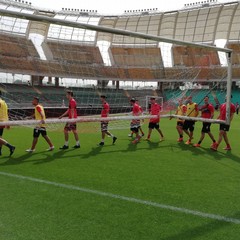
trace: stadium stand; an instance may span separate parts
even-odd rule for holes
[[[0,37],[0,54],[6,57],[27,58],[31,57],[34,58],[39,58],[38,52],[37,51],[31,40],[28,39],[24,36],[13,34],[2,34],[1,32]]]
[[[112,65],[121,66],[121,67],[125,66],[134,67],[143,67],[156,68],[163,67],[163,62],[161,54],[160,48],[156,47],[151,47],[145,46],[144,48],[142,47],[128,47],[124,46],[119,47],[113,46],[109,48],[110,57],[112,61]]]
[[[188,67],[195,66],[209,66],[207,67],[214,66],[219,66],[220,64],[220,60],[216,51],[210,51],[205,49],[190,47],[180,46],[176,46],[176,45],[172,47],[173,53],[173,58],[174,66],[184,66]]]
[[[162,54],[163,48],[158,47],[159,42],[147,39],[138,39],[131,36],[121,36],[117,34],[112,35],[98,32],[91,40],[84,38],[80,40],[73,39],[73,32],[67,36],[66,27],[59,28],[53,27],[48,23],[44,23],[44,30],[43,26],[33,25],[30,20],[26,25],[29,31],[18,33],[18,30],[6,31],[3,29],[0,34],[0,71],[6,73],[15,73],[63,78],[94,79],[98,81],[105,80],[126,81],[144,80],[142,81],[155,80],[160,81],[170,80],[174,80],[178,81],[195,78],[197,80],[220,80],[225,77],[226,67],[221,67],[219,57],[217,51],[207,51],[204,49],[174,45],[172,47],[172,57],[173,67],[165,67]],[[139,16],[126,15],[121,17],[117,16],[107,17],[109,16],[88,16],[93,20],[98,19],[97,23],[99,26],[117,28],[125,30],[135,30],[142,33],[175,39],[190,41],[194,43],[200,43],[204,42],[213,45],[216,39],[225,38],[228,43],[227,47],[233,49],[233,79],[240,78],[240,71],[237,66],[240,61],[239,53],[240,49],[238,39],[238,20],[239,4],[235,2],[227,5],[223,4],[219,4],[213,7],[188,9],[171,12],[160,12],[147,16],[139,14]],[[28,39],[28,33],[40,33],[41,29],[43,38],[42,47],[47,60],[42,60],[39,55],[32,41]],[[110,66],[104,65],[103,56],[96,44],[99,41],[108,41],[110,47],[107,49],[110,59]],[[58,32],[54,37],[50,36],[51,29]],[[230,18],[229,11],[237,13]],[[86,29],[81,29],[83,35],[88,33]],[[69,13],[62,13],[66,18],[70,17]],[[55,16],[55,14],[50,14],[45,12],[46,16]],[[11,1],[7,4],[14,5],[15,3]],[[193,66],[199,66],[199,68],[192,69]],[[226,26],[230,26],[226,30]]]
[[[6,100],[10,106],[31,106],[32,100],[35,96],[39,97],[44,106],[56,106],[61,107],[63,104],[63,100],[66,100],[65,95],[66,87],[44,86],[30,86],[23,84],[1,84],[0,88],[4,93]],[[78,103],[79,106],[99,105],[100,103],[100,95],[106,95],[108,98],[108,102],[113,106],[120,106],[124,105],[129,106],[129,98],[125,94],[124,90],[106,89],[83,88],[75,87],[69,88],[74,92],[74,97]]]
[[[66,61],[69,63],[73,63],[77,62],[81,64],[90,64],[88,65],[95,64],[99,64],[104,65],[103,60],[100,52],[98,47],[89,45],[84,45],[76,44],[69,42],[57,41],[53,41],[47,40],[46,45],[47,43],[47,45],[51,51],[53,58],[53,60],[62,61]],[[46,53],[46,57],[50,54]]]
[[[240,77],[240,67],[239,69],[240,61],[240,43],[238,42],[230,42],[225,46],[228,48],[233,50],[232,55],[232,78],[235,79],[239,79]]]
[[[1,71],[22,73],[23,74],[28,72],[33,74],[35,71],[35,61],[40,58],[36,49],[32,41],[23,36],[15,34],[2,34],[1,32],[0,37],[0,67]]]

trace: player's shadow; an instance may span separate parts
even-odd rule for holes
[[[70,148],[68,149],[63,150],[61,149],[54,150],[54,152],[49,156],[51,157],[45,160],[43,159],[42,161],[38,160],[35,164],[40,164],[47,163],[52,161],[56,161],[65,159],[69,160],[75,157],[79,157],[81,154],[82,156],[81,152],[81,148],[76,149],[72,148]],[[76,154],[72,154],[70,157],[68,154],[69,153],[73,152]],[[45,155],[47,155],[48,156],[46,152],[45,151]],[[65,156],[66,153],[67,155]]]
[[[118,153],[120,152],[125,153],[134,152],[140,150],[145,150],[150,148],[142,148],[142,145],[141,148],[138,148],[138,145],[142,143],[133,144],[132,141],[130,141],[127,146],[125,150],[117,149],[117,150],[113,148],[112,147],[116,146],[114,144],[112,145],[106,145],[102,146],[92,147],[91,151],[90,151],[86,154],[81,154],[81,158],[85,159],[88,158],[92,157],[96,155],[103,154],[109,154]],[[108,148],[108,151],[101,151],[105,149]],[[110,149],[111,147],[113,149]]]
[[[14,157],[14,155],[10,157],[6,157],[8,156],[2,158],[2,159],[6,159],[6,161],[2,163],[0,163],[0,166],[15,165],[21,164],[22,163],[30,158],[32,154],[30,153],[24,153],[26,154],[19,156],[21,157]]]
[[[240,163],[240,157],[233,154],[232,153],[231,151],[227,151],[224,155],[226,156],[225,159],[226,157],[230,159],[228,160],[232,160],[236,162]]]
[[[210,149],[209,151],[209,155],[215,159],[217,161],[219,161],[224,160],[228,158],[226,155],[226,153],[223,153],[218,151],[214,151]]]
[[[137,145],[140,144],[141,144],[141,142],[134,144],[131,142],[133,141],[129,142],[126,149],[121,152],[123,152],[136,151],[137,149]]]
[[[42,157],[41,159],[36,159],[30,161],[35,163],[33,164],[44,164],[49,163],[56,160],[56,157],[55,159],[54,154],[50,155],[48,153],[44,152],[40,153],[42,155],[40,156],[45,156],[45,158]]]
[[[103,150],[101,149],[108,147],[106,146],[99,146],[97,145],[96,147],[92,147],[92,149],[86,154],[82,154],[81,157],[82,158],[84,159],[92,157],[97,155],[101,153],[100,152]]]
[[[71,152],[75,151],[78,152],[79,148],[78,149],[70,148],[68,149],[64,149],[66,150],[60,149],[54,150],[53,154],[52,155],[53,159],[56,160],[60,159],[61,158],[69,158],[69,156],[64,156],[65,154]]]
[[[14,157],[14,155],[10,157],[5,157],[1,159],[6,159],[6,161],[2,163],[0,163],[0,166],[15,165],[16,165],[28,162],[36,162],[33,164],[42,164],[49,163],[49,162],[57,160],[61,158],[65,158],[64,155],[65,154],[68,152],[76,150],[77,149],[71,149],[67,150],[52,150],[55,152],[39,151],[38,151],[30,153],[25,153],[25,154],[18,157]],[[68,158],[69,158],[69,156],[65,156]],[[78,153],[77,156],[79,155]]]
[[[14,165],[21,164],[27,162],[37,162],[34,164],[46,163],[50,162],[56,159],[54,157],[50,152],[42,151],[37,151],[39,152],[25,153],[26,154],[19,156],[21,157],[17,157],[11,156],[13,157],[8,157],[6,162],[0,163],[0,166],[9,165]]]
[[[125,150],[121,150],[121,152],[124,152],[135,151],[149,149],[144,147],[142,146],[148,141],[146,141],[143,139],[141,139],[138,143],[134,144],[133,141],[133,139],[129,140],[128,138],[129,142],[126,149]],[[152,142],[153,146],[152,144],[153,147],[155,143]]]
[[[240,163],[240,157],[239,157],[236,155],[232,154],[232,152],[230,151],[223,152],[217,151],[213,151],[212,149],[208,148],[201,147],[199,148],[193,147],[192,150],[193,154],[198,155],[202,154],[201,155],[206,154],[212,157],[217,161],[225,160],[227,159],[235,161],[239,163]]]
[[[182,229],[184,230],[180,233],[175,234],[171,236],[164,238],[164,240],[173,240],[180,239],[189,240],[198,239],[202,237],[208,239],[208,236],[210,240],[210,235],[208,234],[214,233],[219,230],[222,230],[223,228],[227,228],[232,224],[239,225],[240,223],[240,214],[236,212],[235,216],[232,216],[228,218],[231,219],[229,223],[227,220],[227,216],[225,221],[224,219],[220,220],[221,219],[212,220],[208,219],[209,223],[206,223],[196,227],[190,227],[187,229]],[[231,221],[232,219],[232,223]]]
[[[190,144],[188,145],[182,142],[180,143],[178,143],[178,147],[180,147],[182,151],[191,151],[192,153],[192,155],[196,155],[197,156],[202,155],[202,156],[206,154],[210,155],[219,160],[222,158],[224,158],[224,156],[222,156],[220,152],[218,156],[217,157],[215,153],[217,153],[210,149],[210,146],[209,148],[205,148],[201,146],[202,147],[194,147],[193,144]]]
[[[218,152],[213,151],[210,147],[195,147],[192,145],[187,145],[185,146],[189,149],[188,150],[192,152],[192,155],[196,155],[197,156],[202,155],[202,156],[206,155],[216,158],[218,160],[222,159],[223,157],[224,159],[224,155],[220,154],[222,153],[216,154]]]
[[[148,147],[149,150],[154,149],[159,147],[159,144],[162,142],[157,141],[159,142],[145,141],[148,145],[149,149]]]
[[[2,163],[0,163],[0,166],[15,165],[21,164],[25,162],[46,160],[47,156],[43,159],[42,158],[40,159],[32,159],[30,158],[34,155],[41,155],[42,157],[43,153],[47,153],[44,151],[45,152],[41,151],[43,152],[24,153],[26,154],[19,156],[21,157],[15,157],[13,156],[9,157],[5,157],[3,158],[8,160]]]
[[[183,142],[180,142],[176,144],[179,148],[181,148],[182,151],[188,151],[193,149],[195,148],[191,145],[188,145]]]
[[[235,161],[239,163],[240,163],[240,157],[239,157],[236,155],[232,154],[232,152],[230,151],[226,151],[225,153],[218,151],[214,151],[209,147],[195,147],[192,145],[187,145],[183,143],[179,143],[179,148],[180,146],[183,151],[191,151],[193,155],[198,155],[196,156],[202,155],[206,155],[210,156],[216,160],[217,161],[223,160],[227,159]]]

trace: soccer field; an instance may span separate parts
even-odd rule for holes
[[[201,148],[196,148],[177,142],[176,120],[161,119],[161,127],[165,136],[165,141],[160,142],[156,131],[152,131],[152,142],[142,141],[136,145],[132,144],[128,136],[129,130],[111,130],[118,138],[114,146],[110,137],[106,138],[104,147],[97,146],[101,138],[99,132],[86,131],[86,124],[79,124],[78,129],[84,128],[85,132],[79,134],[81,145],[80,149],[57,150],[64,142],[62,130],[47,132],[55,145],[55,150],[51,152],[46,152],[48,146],[40,136],[35,153],[26,153],[25,150],[31,146],[32,138],[32,128],[15,127],[4,131],[4,138],[17,147],[12,158],[8,158],[9,150],[3,147],[3,155],[0,160],[0,194],[1,198],[0,213],[0,240],[45,240],[126,239],[149,239],[178,240],[198,239],[234,240],[238,239],[240,234],[240,177],[239,116],[235,115],[229,134],[232,150],[228,152],[222,149],[225,145],[221,144],[218,152],[211,151],[209,147],[211,143],[209,137],[205,137]],[[194,144],[198,141],[202,124],[197,121],[194,136]],[[218,131],[218,125],[214,124],[211,129],[216,139]],[[70,134],[70,146],[74,145],[73,135]],[[143,127],[146,136],[147,130],[147,122]]]

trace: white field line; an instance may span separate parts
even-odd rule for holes
[[[41,183],[58,187],[66,189],[78,191],[93,194],[110,198],[117,199],[129,202],[131,202],[154,207],[182,213],[201,217],[220,221],[232,223],[236,224],[240,224],[240,219],[233,218],[219,215],[192,210],[184,208],[177,207],[169,205],[162,204],[150,201],[147,201],[135,198],[128,197],[109,193],[96,190],[93,190],[76,186],[72,185],[63,184],[55,182],[25,176],[14,174],[3,172],[0,171],[0,175],[15,178],[29,181],[34,182]]]

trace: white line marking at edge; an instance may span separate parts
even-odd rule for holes
[[[206,213],[198,211],[173,206],[169,205],[162,204],[150,201],[147,201],[135,198],[127,197],[119,195],[109,193],[80,187],[72,185],[63,184],[55,182],[53,182],[41,179],[33,178],[31,177],[14,174],[3,172],[0,171],[0,175],[20,179],[26,180],[34,182],[41,183],[58,187],[73,190],[84,192],[106,197],[122,200],[129,202],[132,202],[140,204],[154,207],[173,211],[191,215],[198,216],[204,218],[212,219],[220,221],[232,223],[236,224],[240,224],[240,219],[232,218],[214,214]]]

